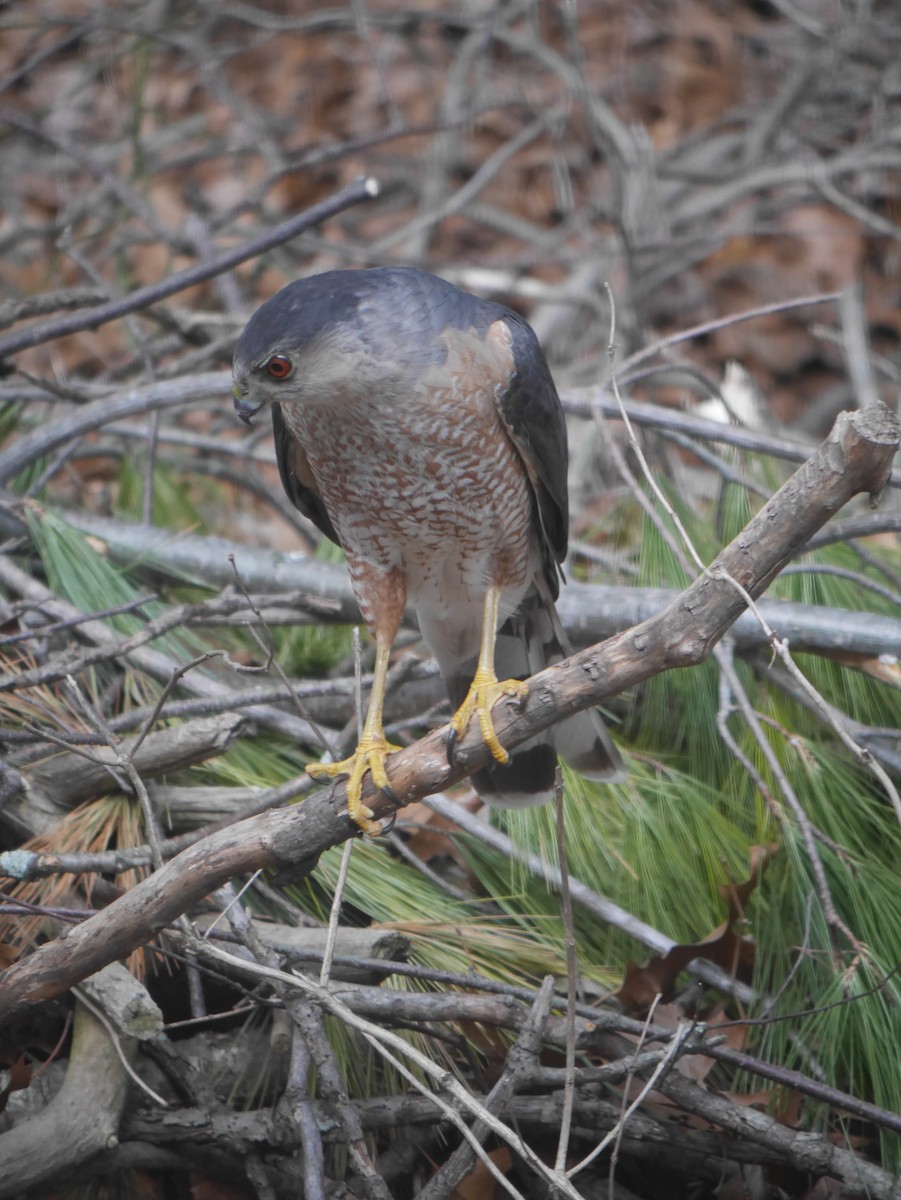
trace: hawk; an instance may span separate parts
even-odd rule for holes
[[[328,271],[290,284],[261,306],[242,333],[234,355],[234,404],[245,422],[269,404],[281,481],[292,503],[345,551],[353,589],[376,650],[370,701],[360,742],[350,759],[308,767],[315,779],[347,774],[348,815],[367,833],[379,831],[360,795],[367,771],[378,788],[388,787],[384,761],[395,749],[383,731],[383,707],[390,652],[406,607],[414,608],[423,637],[436,657],[454,709],[448,732],[448,756],[472,719],[476,719],[495,762],[472,777],[485,801],[510,807],[544,802],[552,798],[558,753],[582,775],[611,782],[623,776],[620,756],[594,710],[577,714],[507,754],[496,736],[490,712],[498,697],[526,693],[525,678],[567,655],[567,644],[555,608],[568,534],[566,427],[559,398],[535,334],[522,317],[499,304],[482,300],[431,274],[410,267]]]

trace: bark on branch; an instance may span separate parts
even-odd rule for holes
[[[52,1101],[43,1111],[0,1135],[0,1198],[12,1197],[55,1178],[61,1171],[68,1170],[116,1144],[129,1086],[128,1073],[111,1039],[110,1032],[95,1015],[80,1003],[76,1005],[72,1046],[64,1083]],[[130,1059],[134,1057],[137,1042],[128,1038],[122,1042],[123,1053]]]
[[[660,614],[531,678],[525,703],[498,703],[493,716],[501,742],[510,748],[575,711],[597,703],[664,670],[699,664],[747,605],[743,592],[756,599],[803,544],[853,496],[864,491],[876,497],[885,485],[899,441],[899,423],[883,405],[841,415],[828,439],[770,500],[704,574]],[[321,853],[355,833],[344,812],[345,788],[342,782],[315,794],[296,808],[266,813],[228,827],[195,844],[113,904],[8,969],[0,979],[0,1022],[34,1002],[55,997],[108,963],[124,957],[233,876],[264,868],[312,869]],[[444,730],[436,731],[390,759],[388,773],[395,800],[369,786],[362,797],[379,818],[389,815],[396,808],[448,787],[487,762],[489,754],[476,728],[461,741],[453,768],[447,762]]]

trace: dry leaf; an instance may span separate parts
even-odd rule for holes
[[[500,1191],[500,1186],[485,1164],[480,1159],[452,1193],[453,1200],[493,1200]],[[498,1169],[506,1175],[510,1170],[512,1165],[512,1157],[508,1147],[502,1147],[490,1152],[488,1156]]]
[[[675,945],[666,955],[653,957],[641,965],[629,961],[622,985],[614,994],[628,1011],[646,1011],[657,995],[671,996],[678,976],[694,958],[702,957],[718,965],[735,978],[746,981],[750,976],[754,958],[754,944],[750,939],[742,937],[735,930],[736,924],[743,919],[746,906],[762,872],[777,850],[778,846],[774,844],[752,847],[749,852],[751,872],[748,880],[739,885],[720,886],[719,891],[727,898],[728,918],[697,943]]]

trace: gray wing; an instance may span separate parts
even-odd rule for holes
[[[320,495],[315,489],[302,449],[286,426],[279,403],[273,403],[272,408],[272,418],[276,456],[282,485],[292,503],[320,529],[329,538],[338,544],[339,540]]]
[[[498,396],[499,411],[512,440],[525,465],[533,488],[542,535],[547,579],[554,599],[559,590],[560,564],[566,556],[569,522],[567,480],[568,455],[565,419],[552,376],[534,332],[522,318],[508,310],[503,319],[511,333],[514,372],[506,388]]]

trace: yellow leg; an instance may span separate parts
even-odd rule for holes
[[[335,763],[308,764],[307,771],[315,779],[330,779],[342,774],[348,774],[347,791],[348,815],[364,832],[374,836],[382,829],[378,822],[371,820],[372,811],[361,802],[362,782],[367,770],[371,773],[374,784],[380,788],[389,788],[384,762],[389,754],[402,748],[387,741],[383,728],[383,709],[391,645],[377,643],[376,657],[369,705],[360,741],[353,755],[346,759]]]
[[[478,719],[482,736],[496,761],[506,763],[510,756],[498,740],[491,717],[492,707],[502,695],[523,697],[529,693],[525,682],[513,679],[498,682],[494,664],[495,641],[498,619],[499,589],[491,586],[485,596],[480,650],[477,668],[466,697],[451,719],[448,743],[448,757],[452,760],[454,747],[474,716]]]

